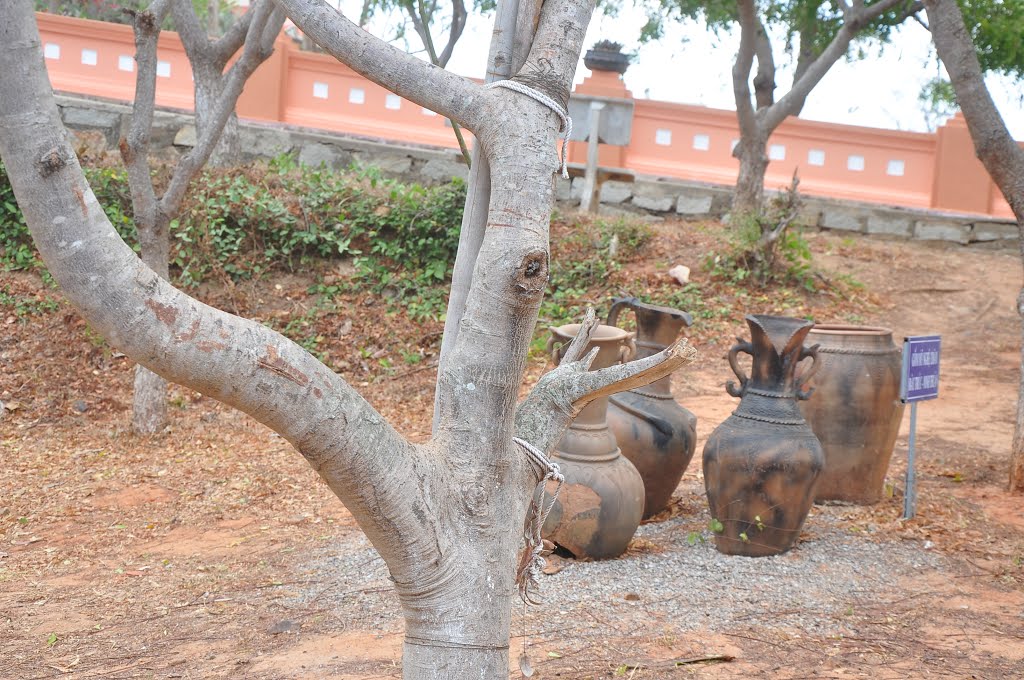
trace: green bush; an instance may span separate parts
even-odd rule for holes
[[[34,267],[37,262],[36,253],[30,239],[24,217],[17,204],[3,163],[0,160],[0,260],[7,269],[25,269]]]
[[[763,288],[776,284],[794,284],[802,286],[809,291],[815,290],[815,284],[811,250],[797,223],[802,203],[798,190],[798,178],[794,175],[792,187],[773,198],[761,212],[740,215],[734,220],[730,242],[724,251],[709,258],[706,266],[713,276],[736,284],[744,283]]]
[[[268,164],[228,169],[206,169],[192,185],[178,217],[171,223],[171,270],[181,285],[194,286],[209,278],[235,280],[258,277],[275,268],[292,271],[316,258],[353,257],[358,277],[357,284],[386,295],[392,301],[406,301],[414,316],[436,316],[444,309],[445,293],[431,288],[449,281],[457,249],[466,185],[460,180],[431,188],[384,179],[377,170],[334,171],[297,165],[291,157],[281,157]],[[39,267],[39,261],[2,165],[0,165],[0,261],[5,267],[19,269]],[[137,248],[126,172],[120,167],[86,167],[86,176],[111,222],[128,243]]]

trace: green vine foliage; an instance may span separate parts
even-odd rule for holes
[[[730,242],[723,251],[711,257],[705,266],[716,278],[736,284],[754,285],[759,288],[767,288],[776,284],[796,284],[813,293],[816,288],[811,249],[798,223],[802,202],[795,183],[790,189],[775,196],[762,211],[738,216],[730,233]]]
[[[449,281],[457,247],[466,187],[461,180],[430,187],[384,179],[376,169],[353,169],[342,172],[297,165],[291,157],[281,157],[268,164],[226,169],[208,169],[193,183],[180,216],[172,222],[171,274],[179,285],[192,288],[205,281],[235,281],[260,277],[272,271],[295,271],[318,260],[347,258],[354,264],[356,276],[344,285],[383,294],[388,300],[411,303],[414,314],[436,316],[444,309],[445,293],[435,289]],[[41,266],[2,165],[0,165],[0,265],[10,269],[29,269]],[[124,170],[118,167],[86,167],[86,176],[110,220],[127,243],[136,247],[130,195]]]

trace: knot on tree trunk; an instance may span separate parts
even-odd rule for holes
[[[548,279],[548,256],[546,251],[541,249],[535,249],[526,254],[518,267],[514,276],[514,284],[517,295],[521,298],[531,301],[538,299],[542,296],[546,288]]]
[[[48,177],[59,170],[65,167],[67,163],[67,149],[57,146],[44,152],[37,161],[40,173],[44,178]]]

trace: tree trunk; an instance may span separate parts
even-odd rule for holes
[[[490,200],[491,178],[489,162],[478,140],[472,150],[466,200],[460,231],[459,243],[454,264],[444,329],[439,350],[437,376],[443,375],[451,350],[457,337],[486,225]],[[508,78],[521,67],[529,49],[527,44],[517,46],[514,41],[518,27],[518,0],[501,2],[496,8],[493,34],[488,57],[488,71],[485,81],[489,83]],[[432,431],[436,432],[439,421],[439,405],[440,381],[437,379]],[[531,22],[531,40],[537,27]]]
[[[682,342],[657,355],[593,372],[581,354],[595,323],[570,346],[560,366],[544,376],[517,409],[516,402],[548,273],[548,243],[558,118],[547,107],[520,93],[483,87],[421,61],[370,37],[321,2],[281,0],[297,24],[332,52],[345,55],[350,67],[408,99],[462,123],[477,135],[493,163],[490,211],[459,333],[439,390],[439,428],[429,444],[410,445],[348,383],[292,341],[257,323],[211,308],[177,290],[121,242],[85,180],[60,119],[46,76],[32,5],[28,0],[0,4],[0,149],[15,195],[42,258],[68,299],[110,344],[163,376],[252,415],[293,444],[349,510],[389,568],[406,619],[403,676],[408,680],[507,679],[510,625],[526,511],[541,474],[513,437],[532,443],[541,452],[550,452],[574,416],[593,399],[660,380],[692,357]],[[577,0],[547,0],[522,81],[565,105],[592,5]],[[155,235],[166,236],[166,222],[155,222]]]
[[[133,397],[132,431],[140,435],[151,435],[162,431],[168,426],[167,381],[138,363],[135,371]],[[144,263],[165,280],[169,280],[169,218],[159,212],[152,220],[136,217],[136,229],[140,245],[140,257]]]
[[[207,29],[208,35],[212,38],[220,37],[221,32],[220,27],[220,0],[208,0],[207,7]]]
[[[766,170],[769,163],[767,152],[767,138],[759,135],[745,135],[736,148],[733,155],[741,161],[731,211],[732,224],[737,224],[737,219],[756,214],[760,211],[764,198],[764,186]]]
[[[1018,389],[1018,396],[1015,427],[1012,442],[1009,470],[1009,481],[1008,488],[1011,493],[1024,493],[1024,287],[1018,294],[1017,307],[1018,314],[1021,318],[1021,365]],[[1020,238],[1024,243],[1024,235]]]
[[[201,137],[213,118],[219,102],[223,94],[224,76],[211,67],[193,65],[193,75],[195,79],[195,117],[197,138]],[[215,167],[227,167],[239,162],[241,151],[237,113],[232,111],[224,125],[223,129],[208,161],[208,165]]]
[[[974,45],[955,0],[926,0],[925,5],[936,52],[946,68],[973,141],[977,155],[1013,210],[1020,233],[1019,244],[1022,260],[1024,260],[1024,151],[1011,136],[988,91]],[[1024,492],[1024,288],[1018,296],[1018,313],[1021,317],[1022,331],[1021,372],[1018,394],[1016,423],[1012,444],[1009,474],[1009,490],[1016,493]]]

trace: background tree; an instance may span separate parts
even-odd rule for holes
[[[411,25],[430,61],[435,65],[445,68],[465,28],[468,12],[463,0],[450,0],[450,7],[435,0],[364,0],[359,22],[364,27],[372,18],[397,12],[402,14],[406,20],[399,23],[398,37],[404,37],[406,24]],[[455,121],[450,121],[467,165],[471,165],[472,161],[469,149],[459,126]],[[495,5],[495,0],[473,0],[473,10],[480,13],[492,11]],[[448,33],[443,47],[439,53],[435,46],[438,42],[434,40],[433,33],[436,29]]]
[[[733,216],[760,211],[763,203],[765,173],[768,165],[767,144],[770,136],[787,117],[799,115],[809,94],[838,60],[849,55],[855,41],[877,40],[883,42],[890,40],[892,29],[923,8],[917,0],[839,0],[832,2],[817,0],[772,0],[760,3],[753,0],[660,0],[649,12],[649,21],[642,32],[642,39],[653,39],[661,36],[663,22],[668,18],[705,21],[710,30],[721,32],[738,25],[740,31],[740,42],[732,72],[733,89],[741,138],[732,153],[741,162],[733,203]],[[776,61],[770,31],[780,32],[785,38],[784,49],[794,55],[795,63],[792,86],[786,94],[776,99]]]
[[[436,434],[425,444],[410,444],[340,377],[299,346],[266,327],[203,304],[175,288],[121,242],[85,180],[51,95],[30,0],[0,3],[0,155],[40,255],[59,286],[95,330],[121,351],[163,376],[247,412],[291,442],[345,504],[389,567],[405,617],[403,673],[406,678],[495,678],[507,676],[511,611],[527,508],[544,471],[515,436],[549,454],[574,415],[592,399],[659,379],[681,365],[689,355],[682,341],[658,355],[592,373],[586,370],[593,355],[580,357],[593,317],[558,367],[543,378],[517,409],[515,404],[548,275],[548,231],[553,198],[554,144],[560,120],[548,105],[508,88],[488,89],[411,56],[368,35],[336,11],[313,0],[280,0],[291,17],[306,33],[361,74],[405,98],[456,120],[474,132],[490,161],[492,173],[490,207],[459,334],[439,383],[440,419]],[[546,0],[538,19],[528,58],[513,79],[565,105],[593,4],[584,0]]]
[[[135,97],[130,127],[119,148],[127,169],[134,219],[143,261],[166,280],[169,276],[170,224],[179,212],[189,184],[212,156],[223,162],[237,151],[237,122],[235,108],[246,81],[269,56],[284,20],[284,13],[269,0],[256,0],[245,14],[218,41],[209,40],[189,0],[157,0],[145,11],[129,11],[135,36],[137,69]],[[157,195],[149,159],[150,133],[155,109],[157,45],[161,25],[171,11],[174,15],[192,68],[194,81],[197,141],[193,149],[178,162],[162,195]],[[136,370],[133,404],[133,430],[142,435],[161,431],[167,425],[167,391],[164,379],[139,365]],[[225,71],[226,64],[241,49],[243,54]]]
[[[977,155],[1010,205],[1019,227],[1021,255],[1024,260],[1024,150],[1011,136],[991,97],[985,82],[983,68],[996,69],[1018,74],[1024,73],[1024,6],[1020,1],[990,5],[988,31],[1002,23],[1002,40],[996,43],[1006,49],[977,49],[974,39],[986,40],[985,33],[976,26],[970,32],[964,20],[964,14],[977,16],[978,6],[964,3],[969,10],[963,13],[955,0],[925,0],[929,28],[939,57],[946,68],[973,141]],[[1022,369],[1017,408],[1017,417],[1011,452],[1009,487],[1012,492],[1024,492],[1024,286],[1017,299],[1022,322]]]

